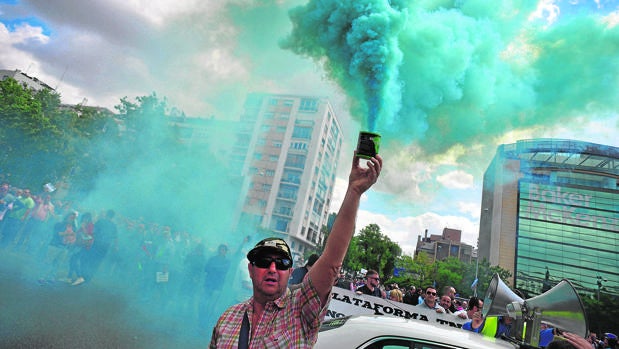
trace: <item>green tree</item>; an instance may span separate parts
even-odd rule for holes
[[[498,273],[500,278],[505,282],[507,286],[510,286],[509,280],[512,275],[509,271],[504,269],[499,266],[491,266],[489,262],[485,259],[482,259],[479,263],[473,262],[465,264],[462,279],[460,283],[454,285],[461,296],[467,298],[475,294],[475,290],[470,287],[477,276],[478,281],[476,287],[478,296],[483,296],[488,287],[490,282],[494,275]]]
[[[362,229],[357,236],[354,236],[349,247],[348,253],[344,263],[345,269],[355,271],[362,269],[360,268],[377,270],[383,278],[387,279],[391,277],[396,263],[396,259],[401,255],[402,251],[398,244],[392,241],[385,235],[380,232],[380,227],[375,224],[370,224]]]
[[[465,264],[457,258],[452,256],[440,261],[436,261],[437,267],[437,271],[435,276],[436,284],[437,288],[441,288],[446,286],[450,286],[457,287],[457,285],[461,285],[464,274]],[[440,293],[440,289],[438,290]]]
[[[599,301],[596,296],[585,295],[581,294],[580,296],[584,306],[588,321],[590,331],[598,333],[598,334],[607,332],[614,333],[619,333],[619,324],[616,320],[619,316],[619,308],[613,305],[617,304],[618,298],[602,292]]]
[[[61,130],[56,123],[59,114],[60,96],[53,91],[45,89],[40,91],[30,89],[11,78],[0,81],[0,146],[3,150],[0,160],[0,168],[3,173],[12,175],[8,179],[17,185],[31,187],[35,191],[40,188],[41,182],[46,177],[56,177],[65,166],[64,157],[66,143]]]
[[[432,260],[427,253],[421,252],[414,256],[414,268],[415,272],[418,276],[418,280],[417,285],[423,288],[433,285],[434,281],[434,277],[436,268]]]
[[[409,255],[404,254],[397,258],[395,264],[395,268],[399,269],[399,275],[394,275],[391,279],[384,281],[387,283],[397,283],[398,285],[405,286],[416,285],[416,274],[413,273],[414,263],[413,257]]]

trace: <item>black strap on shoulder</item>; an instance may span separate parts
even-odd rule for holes
[[[249,345],[249,332],[250,326],[247,311],[245,311],[239,337],[239,342],[238,348],[241,349],[248,349]]]

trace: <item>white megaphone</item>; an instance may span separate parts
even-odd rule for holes
[[[573,333],[582,337],[586,337],[588,332],[588,323],[584,306],[577,292],[569,280],[565,279],[546,292],[533,298],[528,299],[523,302],[513,302],[507,305],[507,310],[510,317],[526,319],[527,327],[524,340],[529,344],[537,346],[539,342],[540,327],[541,321],[553,327]]]
[[[500,278],[498,273],[493,276],[485,295],[482,312],[483,317],[492,316],[502,316],[509,315],[507,309],[507,305],[516,302],[522,303],[524,300],[513,292]]]
[[[581,300],[575,289],[569,280],[565,279],[546,292],[530,299],[524,300],[513,292],[500,278],[496,273],[491,281],[484,300],[484,306],[482,312],[483,316],[508,316],[516,320],[517,328],[515,332],[518,336],[522,334],[526,343],[535,347],[539,345],[540,326],[543,321],[552,327],[574,333],[582,337],[587,337],[588,327],[585,309]]]

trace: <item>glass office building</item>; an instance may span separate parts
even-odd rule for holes
[[[492,265],[498,265],[512,272],[513,280],[509,280],[514,287],[529,297],[542,293],[563,279],[569,279],[581,294],[597,296],[603,293],[619,297],[619,148],[571,140],[545,139],[533,139],[500,146],[484,177],[480,224],[479,257],[488,259]]]

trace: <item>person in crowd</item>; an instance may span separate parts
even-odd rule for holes
[[[418,303],[416,293],[416,287],[412,284],[405,292],[403,296],[403,302],[407,304],[413,305],[417,305]]]
[[[236,271],[234,277],[232,285],[237,291],[235,303],[241,302],[251,297],[253,292],[253,287],[251,278],[248,271],[246,255],[250,252],[251,246],[241,248],[240,254],[244,257],[239,260],[235,262],[236,267]],[[251,238],[250,236],[246,236],[245,242],[249,242]]]
[[[483,300],[475,296],[472,296],[467,303],[466,312],[465,311],[466,317],[466,319],[473,319],[474,314],[478,313],[481,315],[482,308],[484,303]]]
[[[451,299],[450,304],[448,308],[444,308],[447,310],[451,313],[453,314],[457,311],[456,307],[454,303],[456,295],[456,289],[452,286],[444,286],[442,290],[441,297],[443,296],[447,296]]]
[[[462,329],[465,330],[483,334],[484,336],[498,338],[503,335],[510,336],[514,319],[508,316],[491,316],[484,318],[482,317],[481,310],[476,312],[472,316],[472,320],[463,324]]]
[[[27,241],[26,235],[22,240],[23,233],[23,229],[30,215],[30,211],[34,208],[35,204],[33,199],[31,197],[29,189],[17,189],[16,192],[15,199],[12,203],[8,212],[4,216],[2,243],[3,247],[11,246],[12,249],[16,244],[16,239],[19,238],[20,242]]]
[[[11,194],[10,189],[10,184],[4,181],[0,186],[0,232],[2,231],[1,227],[2,227],[6,213],[11,209],[12,205],[16,198]]]
[[[172,234],[171,226],[164,226],[159,236],[157,236],[155,261],[156,270],[154,280],[152,300],[154,300],[158,305],[160,309],[165,309],[169,304],[170,280],[176,278],[174,261],[176,252],[176,246]]]
[[[335,286],[342,288],[347,290],[354,291],[354,283],[352,279],[348,278],[345,272],[341,271],[339,276],[335,284]]]
[[[454,315],[464,319],[467,319],[466,310],[462,309],[460,310],[456,309],[455,311],[450,310],[453,308],[455,309],[455,307],[450,307],[454,304],[452,300],[448,295],[444,295],[440,297],[439,305],[445,309],[445,313]]]
[[[382,164],[382,159],[378,154],[367,162],[367,168],[360,166],[360,158],[354,155],[347,190],[322,254],[303,280],[300,287],[292,291],[287,286],[292,270],[292,257],[288,244],[280,238],[269,238],[262,240],[247,254],[249,272],[253,286],[253,297],[247,301],[228,308],[219,319],[213,331],[209,347],[213,348],[311,348],[315,344],[320,326],[326,314],[333,284],[338,276],[350,242],[354,234],[355,223],[361,197],[378,179]]]
[[[10,188],[10,184],[7,182],[3,182],[0,185],[0,248],[4,247],[8,245],[8,240],[7,236],[5,232],[5,225],[11,210],[16,199],[12,194]]]
[[[47,193],[42,196],[33,197],[35,202],[35,206],[31,213],[31,216],[25,228],[28,232],[29,240],[24,245],[27,252],[31,254],[38,254],[47,242],[48,234],[55,217],[55,207],[51,200],[51,196]]]
[[[378,272],[374,270],[368,270],[366,274],[366,281],[364,285],[356,289],[356,294],[364,294],[382,298],[386,298],[386,294],[381,290],[379,286],[380,282],[380,278]]]
[[[180,302],[181,311],[193,311],[196,306],[196,295],[203,281],[203,269],[206,263],[205,248],[204,243],[199,243],[193,246],[193,250],[184,258],[182,272],[182,279],[179,290],[178,298]]]
[[[228,257],[228,246],[225,244],[220,244],[216,255],[209,258],[203,269],[204,276],[204,285],[202,297],[200,301],[199,320],[199,331],[206,331],[211,328],[217,315],[222,312],[220,308],[222,305],[221,298],[224,291],[225,281],[231,265],[231,261]]]
[[[39,279],[39,284],[53,283],[57,280],[60,270],[64,268],[67,261],[67,256],[69,251],[69,247],[76,241],[77,222],[78,213],[75,211],[68,213],[62,221],[55,224],[52,230],[52,237],[47,248],[46,261],[45,259],[47,269],[44,277]]]
[[[435,288],[431,287],[427,287],[425,293],[424,302],[416,306],[423,308],[435,310],[438,313],[445,313],[445,309],[441,306],[440,306],[436,300],[437,300],[437,292]]]
[[[546,348],[550,342],[552,342],[554,339],[555,328],[550,327],[546,322],[541,322],[540,325],[540,334],[538,344],[538,346],[542,348]]]
[[[101,263],[108,253],[110,249],[118,249],[118,229],[116,224],[113,220],[115,216],[115,210],[110,209],[105,212],[104,216],[99,218],[94,225],[93,232],[94,238],[90,253],[91,253],[90,260],[85,278],[87,279],[91,279],[96,271],[100,268]]]
[[[603,341],[604,347],[605,348],[615,349],[619,349],[618,340],[618,336],[613,333],[606,333],[605,332]]]
[[[70,250],[68,278],[73,286],[80,285],[86,281],[83,270],[84,266],[89,263],[90,251],[94,239],[93,234],[94,227],[92,214],[90,212],[86,212],[80,216],[80,225],[77,231],[75,245],[72,251]]]
[[[557,335],[553,341],[549,343],[546,349],[592,349],[592,344],[585,339],[575,334],[568,332],[562,332],[562,335]],[[614,347],[608,347],[614,349]]]
[[[416,293],[417,301],[416,305],[422,304],[424,301],[423,289],[420,287],[416,289]]]
[[[312,267],[319,257],[318,254],[312,254],[308,259],[308,260],[305,265],[299,268],[295,268],[293,271],[291,276],[289,280],[289,286],[300,284],[305,276]]]
[[[589,336],[587,337],[587,341],[592,344],[593,349],[599,349],[599,341],[595,332],[591,331],[589,331]]]
[[[389,299],[395,301],[399,302],[403,302],[403,294],[401,290],[400,289],[398,284],[393,284],[391,289]]]
[[[36,205],[35,198],[31,193],[30,189],[22,189],[20,197],[18,197],[22,204],[22,208],[14,212],[19,220],[17,236],[17,239],[14,241],[15,249],[23,248],[27,248],[30,242],[31,238],[31,234],[30,223],[32,214]]]

